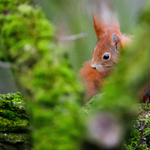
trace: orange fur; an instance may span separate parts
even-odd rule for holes
[[[100,72],[91,68],[91,62],[89,61],[90,62],[85,62],[83,67],[80,71],[79,75],[84,83],[87,90],[87,98],[91,98],[93,95],[97,94],[98,90],[102,85],[104,81],[103,80],[104,78],[108,76],[111,71],[111,69],[104,71]]]
[[[149,82],[148,82],[143,86],[139,92],[139,97],[140,101],[146,103],[150,103],[150,79]]]
[[[83,81],[86,87],[87,91],[87,97],[90,98],[97,93],[100,88],[103,84],[104,80],[110,73],[113,69],[112,69],[114,64],[116,63],[118,58],[118,54],[121,48],[126,44],[130,42],[130,37],[126,36],[120,32],[120,27],[118,22],[115,18],[111,21],[107,20],[103,21],[99,18],[97,19],[93,14],[93,24],[96,35],[98,40],[99,40],[94,50],[92,60],[91,62],[86,62],[83,67],[80,71],[79,75],[80,77]],[[104,59],[105,54],[109,55],[109,58],[107,59],[108,60]]]

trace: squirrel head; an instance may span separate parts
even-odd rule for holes
[[[94,28],[98,41],[98,42],[94,50],[92,60],[91,67],[99,71],[104,71],[109,69],[117,62],[119,51],[121,47],[121,41],[120,39],[121,35],[120,30],[118,24],[117,26],[113,25],[107,25],[103,23],[100,19],[96,20],[95,16],[93,14],[93,24]]]

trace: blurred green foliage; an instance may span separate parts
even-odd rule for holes
[[[5,13],[3,14],[7,13],[6,14],[9,12],[11,12],[11,13],[16,11],[18,6],[19,5],[23,3],[25,4],[26,3],[27,4],[31,1],[29,0],[16,0],[10,3],[10,0],[4,0],[6,1],[1,0],[0,3],[1,1],[0,6],[0,13]]]
[[[54,28],[48,20],[46,20],[45,16],[42,12],[41,14],[41,9],[39,8],[36,9],[31,6],[26,4],[21,4],[23,5],[17,5],[15,12],[8,11],[8,14],[2,13],[1,12],[0,18],[0,22],[1,26],[0,31],[1,49],[0,56],[1,60],[5,61],[9,61],[17,63],[17,62],[21,63],[25,62],[28,57],[32,57],[33,61],[34,59],[38,60],[37,56],[39,57],[45,49],[48,50],[50,46],[50,42],[49,41],[51,37],[54,33]],[[39,52],[36,52],[38,48]],[[44,30],[46,31],[48,32],[44,32]],[[44,47],[42,46],[45,45]]]
[[[2,11],[0,15],[0,22],[1,26],[0,31],[0,38],[1,44],[0,59],[4,61],[8,61],[12,64],[12,68],[17,82],[25,98],[29,102],[27,106],[31,115],[30,120],[33,125],[33,145],[34,149],[38,150],[45,149],[43,150],[56,149],[77,149],[82,140],[81,131],[82,133],[82,126],[80,114],[80,110],[81,106],[80,102],[82,94],[82,87],[79,83],[71,69],[71,66],[68,62],[68,51],[66,51],[64,47],[56,43],[55,36],[55,27],[49,22],[40,8],[30,5],[28,0],[13,4],[15,3],[8,0],[9,6],[14,5],[11,12],[11,7],[8,7],[8,10]],[[5,3],[1,3],[1,7],[5,7]],[[12,115],[8,117],[13,117]]]

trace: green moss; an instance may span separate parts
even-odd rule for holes
[[[24,103],[23,99],[22,98],[22,94],[19,92],[15,93],[11,93],[5,94],[0,94],[0,100],[10,100],[14,102]]]
[[[82,92],[82,88],[75,76],[68,61],[68,56],[69,52],[63,47],[58,45],[53,39],[56,38],[54,25],[49,22],[42,11],[39,7],[36,8],[32,6],[27,1],[24,3],[20,3],[10,12],[6,15],[3,13],[0,14],[0,22],[1,26],[0,33],[1,47],[0,56],[1,60],[11,62],[13,71],[17,82],[25,98],[30,103],[27,103],[27,107],[31,113],[30,120],[34,128],[33,133],[32,133],[34,149],[38,150],[43,149],[77,149],[79,144],[81,143],[82,136],[79,135],[82,131],[82,121],[80,113],[80,103]],[[0,102],[2,108],[0,125],[3,131],[10,128],[10,131],[28,129],[28,122],[26,114],[22,112],[25,111],[23,103],[17,102],[17,98],[9,100],[3,98]],[[10,0],[9,5],[13,5]],[[22,109],[17,109],[22,106]]]
[[[1,0],[0,3],[0,13],[8,13],[16,11],[19,4],[25,3],[29,3],[31,1],[29,0],[18,0],[12,1],[10,4],[10,0],[4,0],[6,1]]]
[[[139,114],[137,118],[135,119],[133,125],[134,123],[132,130],[129,135],[127,139],[124,144],[124,146],[127,150],[129,149],[134,150],[137,145],[138,145],[141,133],[140,131],[143,127],[145,123],[148,126],[144,129],[143,136],[144,136],[148,134],[149,132],[150,134],[150,105],[148,104],[140,104],[139,107]],[[150,146],[149,140],[150,136],[149,134],[145,139],[145,140],[143,139],[140,146],[139,145],[139,150],[148,150]]]
[[[30,146],[29,137],[28,132],[29,134],[29,125],[28,116],[24,105],[24,101],[22,97],[21,93],[17,92],[18,93],[9,93],[5,95],[6,94],[0,94],[0,141],[1,141],[0,145],[0,149],[12,149],[12,150],[21,149],[23,148],[25,150],[26,148],[24,147],[27,147],[28,150]],[[4,144],[7,143],[6,145]],[[21,148],[19,147],[23,147]]]
[[[31,6],[26,4],[22,4],[17,7],[18,8],[17,12],[10,13],[10,14],[6,16],[3,14],[0,15],[1,19],[0,18],[1,27],[2,25],[0,32],[1,32],[1,36],[0,37],[2,41],[2,50],[0,54],[1,59],[5,60],[6,61],[15,61],[17,57],[18,59],[17,61],[27,61],[27,56],[32,58],[33,61],[39,55],[36,51],[37,46],[36,43],[44,40],[44,38],[47,43],[44,47],[45,50],[45,47],[49,48],[49,42],[48,42],[50,38],[53,33],[53,27],[48,20],[46,20],[44,15],[39,8],[35,9]],[[41,32],[42,30],[46,30],[48,32]],[[18,56],[21,56],[21,59],[19,59]],[[43,48],[39,50],[43,51]],[[29,56],[29,54],[32,54],[32,56]],[[6,52],[7,49],[7,54]]]
[[[28,119],[28,116],[27,116],[25,107],[24,102],[22,98],[22,97],[21,93],[17,92],[19,93],[9,93],[5,95],[4,94],[0,94],[0,116],[11,120],[26,119]]]
[[[28,126],[29,124],[28,120],[20,120],[18,119],[17,121],[11,120],[1,117],[0,118],[0,131],[15,131],[22,130],[26,130],[30,127]]]
[[[14,144],[17,143],[22,142],[26,142],[28,139],[28,135],[24,133],[18,133],[4,132],[0,132],[0,140],[3,141]]]
[[[23,101],[21,93],[17,92],[19,93],[9,93],[5,95],[6,94],[0,94],[0,131],[10,131],[27,130],[28,128],[29,123],[28,120],[28,116],[25,109],[24,105],[24,101]]]
[[[0,117],[1,115],[4,119],[5,118],[12,120],[16,120],[16,117],[14,112],[7,110],[0,110]]]

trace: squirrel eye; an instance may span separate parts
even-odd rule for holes
[[[105,54],[103,57],[104,60],[106,60],[110,58],[110,55],[109,54]]]

